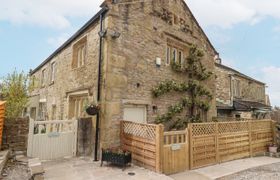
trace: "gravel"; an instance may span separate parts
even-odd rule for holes
[[[30,177],[28,173],[28,168],[26,163],[14,161],[13,159],[12,159],[8,161],[7,164],[3,170],[2,174],[0,175],[0,179],[7,180],[28,180]]]
[[[280,180],[280,163],[275,163],[277,164],[274,164],[258,167],[243,171],[235,174],[220,178],[217,180]]]

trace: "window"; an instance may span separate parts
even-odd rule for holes
[[[82,39],[73,46],[73,55],[72,68],[78,68],[84,66],[86,61],[86,46],[87,40],[88,39],[84,38]]]
[[[52,109],[51,120],[56,120],[56,105],[52,105]]]
[[[44,69],[43,71],[42,69],[41,80],[41,85],[42,87],[45,86],[46,80],[46,69]]]
[[[138,105],[134,105],[132,106],[128,106],[124,107],[124,112],[123,119],[129,121],[137,123],[147,123],[147,117],[146,119],[147,110],[146,106]]]
[[[233,93],[234,97],[240,97],[241,95],[240,85],[240,81],[238,80],[234,80],[233,83]]]
[[[177,50],[174,48],[173,47],[172,54],[172,60],[171,58],[172,62],[172,63],[176,63],[177,55]]]
[[[171,55],[170,57],[171,52],[170,54],[171,50],[171,49],[168,45],[166,51],[166,64],[169,65],[170,63],[170,59]]]
[[[72,96],[74,97],[70,97],[69,110],[69,118],[80,118],[85,117],[87,116],[85,112],[85,107],[88,103],[88,96]]]
[[[54,61],[51,65],[51,79],[50,77],[51,83],[53,83],[55,79],[56,68],[56,64]]]
[[[182,47],[180,48],[176,45],[167,45],[166,52],[166,64],[169,65],[171,63],[177,63],[179,65],[183,66],[184,64],[184,53],[185,55],[184,48]]]
[[[39,120],[46,120],[46,103],[39,103],[39,113],[38,111]]]
[[[32,107],[30,111],[30,115],[31,119],[36,120],[36,107]]]
[[[179,51],[178,56],[178,61],[177,61],[182,67],[183,63],[183,52],[181,51]]]

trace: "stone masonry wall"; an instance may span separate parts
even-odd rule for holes
[[[3,140],[2,149],[9,149],[13,151],[22,151],[26,153],[27,149],[28,140],[29,126],[29,118],[19,118],[15,119],[5,119],[4,125],[3,136]]]
[[[169,94],[157,99],[153,98],[151,92],[153,88],[163,81],[172,79],[180,81],[186,81],[186,77],[174,72],[169,65],[165,64],[166,56],[166,48],[168,43],[172,43],[183,48],[187,51],[191,44],[195,44],[205,52],[203,63],[210,71],[214,72],[214,57],[215,53],[208,42],[202,32],[192,18],[188,9],[181,0],[173,1],[167,1],[154,0],[150,1],[132,1],[128,2],[122,1],[119,3],[110,5],[107,28],[122,33],[118,39],[106,38],[105,45],[108,52],[105,57],[105,63],[107,68],[107,72],[105,78],[106,83],[105,96],[106,113],[104,115],[105,122],[102,122],[102,126],[103,132],[101,136],[104,147],[111,146],[119,143],[119,123],[123,116],[123,110],[126,105],[145,105],[147,108],[147,121],[152,123],[159,114],[165,113],[170,105],[177,103],[180,97],[178,94],[174,93]],[[170,24],[169,20],[163,19],[160,14],[164,14],[163,9],[185,20],[185,30],[178,24]],[[214,76],[204,84],[211,90],[213,95],[215,95],[215,91]],[[208,114],[209,119],[216,114],[215,97],[211,103],[211,109]],[[161,66],[157,67],[155,62],[157,57],[161,59]],[[157,112],[153,112],[153,106],[157,106]]]
[[[246,101],[250,101],[259,102],[265,104],[265,84],[260,83],[256,81],[249,79],[237,74],[234,72],[228,69],[226,69],[217,65],[215,69],[216,77],[216,96],[217,104],[220,105],[232,105],[232,100],[236,98]],[[240,82],[240,86],[241,96],[239,97],[232,97],[232,86],[233,86],[231,82],[233,79],[239,80]]]

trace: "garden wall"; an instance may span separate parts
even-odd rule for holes
[[[28,137],[29,127],[29,119],[28,117],[26,118],[6,119],[5,119],[3,135],[3,139],[2,149],[9,149],[13,151],[23,151],[25,154],[27,150]]]

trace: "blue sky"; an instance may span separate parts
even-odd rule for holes
[[[279,59],[280,45],[280,0],[188,0],[187,3],[208,36],[212,43],[220,54],[224,64],[231,66],[242,72],[267,83],[267,91],[270,95],[271,99],[273,105],[280,105],[280,63]],[[0,63],[0,77],[4,76],[15,69],[20,70],[28,71],[38,65],[66,40],[97,12],[102,0],[59,0],[61,1],[51,0],[46,1],[38,0],[0,0]]]

